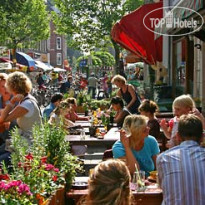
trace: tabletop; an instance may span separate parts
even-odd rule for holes
[[[133,200],[132,204],[145,205],[150,205],[148,204],[155,205],[159,205],[162,203],[163,197],[162,190],[159,188],[158,188],[157,184],[150,183],[152,184],[148,185],[145,191],[138,192],[136,191],[132,191],[133,199]],[[70,191],[66,193],[66,197],[73,200],[73,204],[76,204],[80,198],[86,196],[88,192],[88,190],[89,189],[85,188],[81,190],[73,189],[70,190]],[[88,177],[77,177],[75,180],[79,182],[83,182],[88,180]]]
[[[95,137],[91,137],[90,135],[85,135],[85,137],[83,140],[80,135],[66,135],[65,140],[69,141],[72,145],[88,145],[92,146],[99,145],[111,145],[116,142],[116,141],[120,139],[120,134],[117,127],[112,127],[104,136],[104,138],[100,138],[103,136],[99,136],[99,138]]]

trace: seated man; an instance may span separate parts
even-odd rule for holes
[[[121,98],[117,96],[118,97],[113,97],[111,100],[111,108],[112,108],[116,111],[116,115],[114,117],[114,122],[118,124],[117,125],[118,127],[122,127],[124,120],[126,116],[131,114],[125,106],[124,108],[124,104],[122,98]]]
[[[43,117],[47,119],[49,119],[52,112],[59,104],[60,102],[63,98],[63,94],[59,93],[55,93],[51,98],[51,101],[49,105],[44,109],[43,113]]]
[[[203,130],[202,123],[200,119],[196,116],[192,114],[182,115],[179,120],[177,137],[180,137],[182,141],[181,144],[170,149],[161,154],[157,158],[157,165],[159,184],[163,191],[163,204],[172,204],[176,205],[187,204],[193,204],[200,205],[204,204],[205,196],[204,182],[205,174],[204,170],[205,164],[205,149],[199,145],[202,138]]]

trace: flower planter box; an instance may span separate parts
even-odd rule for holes
[[[65,205],[65,189],[64,187],[59,189],[55,192],[55,194],[51,196],[49,200],[44,204],[47,205]]]
[[[85,110],[83,106],[77,106],[76,111],[78,113],[85,113]]]

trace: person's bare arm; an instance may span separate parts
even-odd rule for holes
[[[122,95],[120,90],[119,88],[116,95],[120,97],[122,97]]]
[[[127,106],[127,109],[129,109],[135,102],[137,100],[135,91],[132,85],[128,85],[128,90],[132,98],[132,99]]]
[[[118,123],[124,118],[125,114],[122,110],[121,112],[116,115],[114,119],[114,122],[117,123]]]
[[[152,159],[154,163],[155,168],[156,170],[156,160],[158,155],[154,155],[153,154]]]
[[[23,117],[27,112],[28,114],[28,110],[20,106],[15,107],[10,113],[9,111],[9,113],[6,117],[4,121],[7,122],[13,121],[14,120],[20,117]]]
[[[136,170],[136,165],[139,171],[140,169],[139,165],[134,155],[133,154],[129,144],[129,137],[126,136],[125,131],[122,130],[120,133],[120,139],[122,143],[123,144],[125,149],[125,153],[126,163],[131,174],[133,174]]]

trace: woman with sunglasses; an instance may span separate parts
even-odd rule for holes
[[[136,167],[138,170],[142,170],[146,172],[146,176],[148,176],[150,172],[156,169],[156,160],[157,156],[160,152],[158,144],[155,138],[149,135],[149,131],[150,129],[147,125],[147,119],[145,116],[137,115],[130,115],[125,118],[125,119],[122,130],[120,132],[120,141],[118,141],[113,145],[112,149],[114,158],[119,158],[125,160],[131,174],[132,174],[136,171]]]

